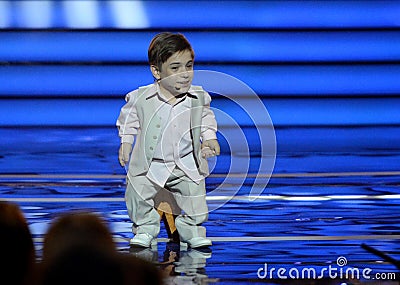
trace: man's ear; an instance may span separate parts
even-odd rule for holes
[[[151,72],[153,76],[156,80],[160,80],[161,76],[160,78],[160,72],[157,66],[153,65],[150,65]]]

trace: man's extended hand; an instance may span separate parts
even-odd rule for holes
[[[201,147],[203,149],[201,150],[203,158],[207,158],[221,154],[220,153],[220,147],[218,142],[216,139],[212,139],[204,142],[203,143]]]
[[[120,165],[123,167],[127,164],[130,158],[130,156],[132,149],[132,144],[128,143],[123,143],[120,145],[119,152],[119,157],[118,155]]]

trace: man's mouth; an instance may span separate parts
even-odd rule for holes
[[[176,84],[175,89],[178,90],[185,89],[189,87],[191,83],[191,81],[183,81],[181,82],[176,82]]]
[[[183,82],[176,82],[179,84],[183,85],[187,85],[191,82],[189,81],[185,81]]]

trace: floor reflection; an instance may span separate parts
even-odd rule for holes
[[[145,248],[131,247],[129,252],[139,258],[152,263],[157,264],[165,277],[166,283],[164,284],[185,284],[190,285],[205,284],[209,284],[213,282],[213,280],[209,279],[206,270],[207,260],[212,257],[212,250],[209,248],[203,248],[193,249],[183,246],[181,247],[179,243],[168,242],[164,251],[163,252],[162,256],[159,256],[158,248]]]

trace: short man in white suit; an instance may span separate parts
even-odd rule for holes
[[[128,212],[133,224],[134,237],[129,243],[134,246],[149,247],[158,235],[160,228],[160,217],[154,206],[154,198],[159,191],[171,191],[183,213],[178,213],[175,223],[181,240],[193,248],[209,246],[213,243],[206,236],[206,230],[200,225],[208,219],[208,210],[206,202],[205,178],[209,173],[206,157],[220,154],[220,148],[216,136],[217,126],[214,114],[210,108],[211,96],[199,86],[192,86],[194,55],[191,45],[182,34],[160,33],[154,37],[150,44],[148,52],[150,68],[156,82],[133,91],[126,96],[127,103],[122,107],[117,123],[121,142],[119,153],[119,161],[122,166],[129,164],[125,197]]]

